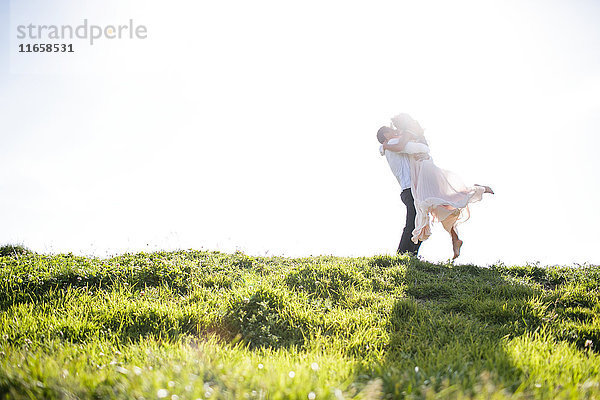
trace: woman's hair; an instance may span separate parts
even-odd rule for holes
[[[427,144],[427,142],[424,136],[424,130],[419,123],[408,114],[404,113],[400,113],[392,118],[392,123],[395,128],[401,131],[407,131],[411,133],[417,137],[420,142]]]
[[[385,141],[386,140],[385,135],[386,132],[393,132],[395,131],[391,128],[386,126],[381,126],[377,132],[377,138],[379,142],[383,144]]]

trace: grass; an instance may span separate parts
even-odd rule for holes
[[[588,265],[571,267],[506,266],[501,264],[485,268],[469,265],[433,264],[406,256],[380,256],[365,258],[312,257],[308,258],[258,257],[202,251],[186,251],[126,254],[108,259],[78,257],[70,254],[45,255],[4,245],[0,258],[0,398],[24,398],[250,399],[509,398],[600,398],[600,267]]]

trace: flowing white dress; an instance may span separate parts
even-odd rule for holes
[[[425,241],[431,234],[431,222],[440,221],[445,229],[449,232],[459,223],[467,220],[470,214],[468,204],[481,200],[485,189],[481,186],[475,186],[467,187],[457,175],[449,171],[441,169],[435,165],[430,155],[428,146],[417,142],[408,142],[402,152],[409,154],[411,175],[411,189],[416,210],[415,227],[412,233],[412,242]],[[387,143],[392,144],[398,143],[399,139],[392,139]],[[384,154],[381,147],[380,151]]]

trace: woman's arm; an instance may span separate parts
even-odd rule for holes
[[[398,152],[403,152],[406,145],[411,139],[412,135],[404,132],[399,136],[383,143],[384,150],[388,150]]]
[[[400,143],[390,144],[387,142],[383,144],[383,149],[392,151],[400,153],[412,154],[423,153],[429,153],[429,149],[427,145],[417,142],[409,141],[404,144]]]
[[[429,154],[429,147],[426,145],[422,143],[410,141],[405,146],[403,152],[409,154],[425,153]]]
[[[381,147],[382,151],[388,150],[400,153],[411,154],[416,154],[420,153],[429,154],[429,147],[425,144],[418,141],[413,141],[412,139],[406,142],[398,137],[385,142]]]

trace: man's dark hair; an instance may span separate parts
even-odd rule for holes
[[[385,133],[388,132],[393,132],[393,128],[392,130],[391,128],[386,126],[381,126],[377,132],[377,138],[379,142],[383,144],[386,139],[385,137]]]

